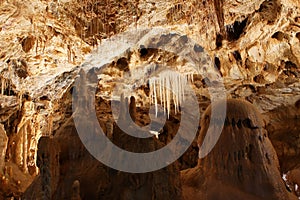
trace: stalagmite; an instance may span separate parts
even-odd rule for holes
[[[72,195],[71,200],[81,200],[80,193],[80,182],[77,180],[73,182],[72,189]]]
[[[40,136],[41,133],[39,129],[39,124],[36,126],[34,126],[35,123],[34,118],[36,118],[35,114],[34,116],[35,111],[33,102],[29,101],[28,102],[24,102],[23,111],[23,113],[26,113],[22,118],[20,122],[17,127],[16,140],[16,144],[15,161],[17,165],[21,167],[24,172],[27,173],[28,171],[28,162],[32,162],[32,161],[28,159],[32,153],[30,153],[33,147],[31,145],[30,141],[33,140],[38,140]],[[28,138],[29,134],[34,136],[32,138]],[[35,152],[32,154],[36,156],[36,150],[36,149],[34,149]],[[34,158],[30,158],[35,160],[36,157]],[[36,121],[38,124],[37,120]]]
[[[40,167],[41,185],[41,193],[42,199],[48,200],[53,199],[52,196],[54,192],[52,188],[56,188],[59,180],[59,176],[60,168],[59,160],[60,146],[59,147],[57,140],[56,142],[53,138],[45,137],[41,137],[38,143],[38,157],[37,162],[39,169]]]
[[[136,112],[136,102],[134,97],[132,95],[130,98],[129,109],[129,113],[132,120],[134,123],[136,120],[137,115]]]
[[[187,170],[182,173],[183,185],[183,192],[186,200],[203,199],[217,199],[227,200],[236,199],[249,199],[253,200],[262,199],[290,199],[288,193],[280,175],[278,158],[265,129],[262,117],[258,110],[253,105],[246,101],[230,99],[227,102],[226,118],[222,132],[219,138],[215,138],[215,132],[218,127],[222,125],[218,112],[222,109],[223,104],[219,102],[215,104],[213,110],[211,106],[208,107],[203,115],[201,122],[201,130],[198,139],[198,144],[201,150],[205,151],[208,144],[204,143],[208,137],[211,143],[214,140],[218,140],[211,152],[205,157],[198,160],[198,166]],[[212,118],[212,112],[217,115]]]
[[[7,148],[8,138],[5,131],[4,127],[1,123],[0,125],[0,174],[2,174],[5,163],[5,157]]]

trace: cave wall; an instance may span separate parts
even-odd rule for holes
[[[1,88],[0,101],[0,122],[3,126],[0,146],[5,152],[5,156],[0,152],[0,171],[6,178],[13,176],[6,185],[19,184],[17,174],[4,172],[7,167],[33,177],[39,173],[36,162],[37,158],[37,146],[39,138],[43,136],[53,136],[72,114],[71,107],[72,84],[79,71],[79,67],[90,53],[107,38],[127,30],[149,27],[163,27],[177,32],[192,39],[200,45],[210,57],[215,67],[222,74],[228,97],[245,99],[254,104],[263,115],[270,138],[278,154],[283,173],[299,166],[299,131],[300,69],[300,6],[298,1],[286,0],[261,0],[237,2],[229,0],[225,2],[217,0],[200,1],[192,0],[187,1],[173,0],[151,2],[145,1],[108,1],[104,2],[79,0],[75,1],[66,0],[62,1],[32,0],[34,1],[2,0],[0,4],[0,35],[1,39],[0,50],[0,84]],[[199,108],[205,109],[210,102],[203,79],[194,75],[194,84],[205,101]],[[110,64],[119,67],[135,61],[122,57],[125,55],[117,55],[116,63]],[[181,67],[184,63],[174,62],[173,54],[159,52],[171,64],[175,64]],[[107,77],[116,76],[116,71],[107,70]],[[104,90],[112,87],[109,82],[102,85]],[[151,62],[158,60],[161,56],[156,56]],[[144,63],[140,57],[138,63]],[[105,124],[106,117],[100,123]],[[118,69],[119,74],[123,71]]]

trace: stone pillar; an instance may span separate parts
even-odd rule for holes
[[[134,96],[132,96],[130,97],[129,112],[130,116],[133,122],[137,121],[136,120],[136,102]]]
[[[290,199],[280,173],[279,168],[279,163],[276,152],[268,136],[267,130],[265,130],[262,116],[255,106],[243,100],[229,99],[225,102],[227,105],[226,112],[226,116],[223,116],[223,102],[217,102],[214,106],[214,115],[212,115],[212,108],[210,105],[205,111],[201,120],[201,128],[198,139],[198,144],[200,148],[200,156],[202,151],[206,151],[207,145],[217,140],[215,145],[211,151],[203,158],[199,159],[197,167],[187,170],[182,173],[182,178],[184,198],[188,200],[201,199],[207,200],[213,199]],[[221,134],[219,138],[216,132],[222,125]],[[226,117],[224,123],[221,121],[221,117]],[[193,193],[189,191],[198,191]]]
[[[53,192],[55,191],[58,183],[59,177],[59,154],[60,150],[58,142],[57,143],[54,139],[47,137],[41,137],[38,144],[38,160],[37,164],[40,169],[42,196],[43,200],[48,200],[52,199]]]
[[[73,182],[72,189],[72,195],[71,200],[81,200],[80,193],[80,182],[77,180]]]
[[[3,125],[1,123],[0,125],[0,174],[4,173],[3,172],[3,169],[5,165],[5,158],[7,147],[8,142],[8,138],[6,134],[6,132]]]

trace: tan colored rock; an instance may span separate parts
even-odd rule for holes
[[[197,167],[182,172],[183,188],[183,194],[185,199],[274,199],[288,199],[290,195],[286,189],[280,174],[278,158],[274,149],[268,137],[268,133],[264,128],[262,117],[255,107],[246,101],[229,99],[227,102],[227,113],[223,130],[216,144],[212,150],[206,157],[199,159]],[[209,134],[215,134],[211,132],[207,133],[210,121],[212,126],[220,126],[219,119],[211,119],[211,107],[208,107],[201,120],[201,131],[198,140],[198,146],[203,145],[204,138]],[[215,110],[218,110],[222,104],[216,104]]]
[[[7,147],[8,142],[8,138],[6,134],[6,132],[3,125],[1,123],[0,126],[0,174],[3,174],[3,172],[5,164],[5,159]]]
[[[275,145],[284,172],[293,169],[299,162],[299,130],[298,125],[299,114],[291,113],[294,103],[300,99],[300,55],[300,8],[299,1],[289,0],[265,0],[228,1],[214,0],[202,1],[190,0],[185,2],[176,0],[142,1],[115,1],[111,0],[103,2],[96,0],[87,1],[71,0],[48,1],[40,0],[25,1],[17,0],[0,1],[0,75],[1,79],[0,112],[0,122],[7,127],[6,133],[9,135],[8,158],[16,157],[15,161],[26,171],[26,161],[35,175],[38,171],[35,164],[37,144],[40,136],[54,135],[71,114],[71,89],[75,78],[79,73],[77,66],[83,67],[85,57],[99,44],[103,44],[106,38],[130,29],[161,27],[178,32],[185,37],[190,37],[210,55],[210,59],[215,62],[223,77],[228,96],[250,100],[268,119],[268,130],[273,143],[280,141],[280,145]],[[190,68],[181,60],[166,52],[155,52],[149,60],[136,57],[135,52],[129,52],[125,59],[131,71],[137,66],[145,66],[152,63],[158,63],[177,67],[181,73]],[[101,93],[96,94],[109,101],[110,94],[117,82],[124,74],[117,62],[124,61],[124,54],[116,55],[107,65],[118,67],[105,70],[105,74],[97,74],[100,78]],[[202,77],[194,83],[196,92],[209,100],[210,96]],[[34,113],[31,118],[21,111],[21,105],[25,100],[34,104]],[[146,90],[140,88],[136,100],[137,104],[148,106],[148,96]],[[116,53],[120,46],[116,49],[106,46],[108,52]],[[216,70],[212,64],[205,68],[210,72]],[[128,60],[130,53],[137,60]],[[130,37],[132,41],[140,37],[135,35]],[[206,104],[200,104],[201,109],[205,109]],[[105,124],[107,117],[100,120]],[[29,135],[24,135],[24,129]]]

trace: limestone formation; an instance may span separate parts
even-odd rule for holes
[[[212,132],[207,132],[210,122],[212,127],[221,126],[219,116],[215,118],[211,119],[211,106],[204,112],[201,122],[201,131],[198,140],[198,145],[201,146],[205,137],[209,137],[212,139],[218,139],[217,143],[212,150],[206,157],[199,159],[197,167],[182,172],[183,186],[183,191],[185,199],[282,199],[287,199],[292,198],[286,188],[280,174],[278,158],[274,149],[268,137],[268,133],[265,129],[263,120],[261,115],[253,105],[246,101],[230,99],[227,102],[227,112],[224,127],[219,139],[214,137]],[[218,103],[215,108],[217,113],[222,104]]]
[[[77,180],[73,182],[72,188],[73,192],[72,190],[72,196],[71,200],[81,200],[80,193],[80,182]]]
[[[0,124],[0,175],[3,174],[3,170],[5,165],[5,157],[7,148],[8,138],[6,134],[5,130],[2,124]]]
[[[287,185],[292,192],[299,198],[300,196],[300,187],[299,189],[300,183],[300,169],[298,168],[296,168],[292,170],[287,172],[286,177],[285,175],[286,183]]]
[[[134,199],[164,199],[169,200],[173,199],[177,200],[181,199],[181,186],[178,166],[175,163],[162,169],[153,172],[145,173],[128,173],[117,171],[109,168],[111,184],[111,191],[106,194],[106,199],[121,199],[125,200]],[[142,153],[151,152],[162,147],[162,143],[152,137],[150,138],[136,138],[129,135],[118,127],[118,124],[115,124],[113,134],[114,138],[113,142],[120,147],[128,151],[133,152]],[[127,102],[121,109],[128,109],[130,116],[137,115],[136,107],[134,97],[131,96],[129,110]],[[136,130],[133,124],[130,124],[126,131],[131,131]],[[125,158],[120,155],[121,156],[112,158],[122,160]]]
[[[126,200],[133,199],[164,199],[181,200],[181,195],[180,174],[177,165],[173,164],[155,172],[136,174],[127,173],[106,167],[90,155],[83,145],[78,135],[72,118],[70,119],[53,138],[43,137],[39,140],[38,161],[38,165],[41,171],[39,175],[25,193],[24,198],[26,199],[43,197],[47,199],[51,198],[56,199],[68,198],[76,200],[81,199],[110,199],[114,200],[122,199]],[[162,143],[152,137],[147,139],[137,138],[128,135],[124,132],[114,122],[114,127],[106,130],[105,134],[112,134],[111,139],[115,144],[128,151],[139,152],[150,152],[162,147]],[[134,103],[134,98],[131,98],[130,106],[126,103],[121,105],[121,109],[128,109],[128,118],[133,113],[137,113]],[[124,159],[121,154],[118,158],[115,154],[111,159]],[[134,130],[131,122],[127,130]],[[93,124],[87,124],[87,128],[93,129]],[[43,194],[38,197],[37,194]]]
[[[131,96],[130,99],[129,108],[129,112],[130,116],[134,123],[136,120],[136,102],[134,96]]]
[[[137,109],[142,112],[133,117],[138,125],[145,126],[150,123],[147,109],[152,105],[156,107],[162,106],[169,117],[163,129],[155,132],[160,142],[166,144],[172,140],[180,123],[180,106],[186,94],[180,88],[190,85],[197,95],[201,112],[206,109],[211,100],[210,87],[218,88],[223,81],[228,97],[245,99],[253,104],[264,117],[269,137],[278,155],[281,173],[286,173],[298,167],[300,162],[299,111],[300,100],[300,1],[288,0],[255,0],[249,1],[223,0],[159,0],[155,1],[125,0],[118,1],[112,0],[101,1],[97,0],[33,0],[29,1],[15,0],[0,0],[0,122],[4,127],[8,140],[4,165],[4,169],[15,165],[11,178],[15,181],[7,181],[11,194],[8,198],[24,192],[23,186],[15,186],[21,174],[28,177],[28,183],[38,175],[37,158],[38,142],[41,136],[69,139],[57,134],[72,116],[72,95],[76,94],[73,81],[84,72],[89,79],[98,86],[95,97],[87,93],[81,94],[83,104],[88,99],[101,99],[102,106],[82,105],[83,109],[97,108],[98,120],[111,140],[116,139],[114,132],[115,125],[112,119],[110,105],[121,96],[113,94],[114,88],[120,87],[125,90],[125,97],[134,96]],[[195,140],[188,152],[179,159],[180,169],[194,166],[198,148]],[[70,187],[74,180],[79,180],[82,193],[87,194],[84,181],[70,175],[64,188],[69,188],[67,192],[62,190],[53,195],[71,194]],[[67,155],[64,167],[76,163],[73,158],[82,154],[83,150],[70,152],[71,160]],[[106,191],[108,185],[105,180],[99,191]],[[71,147],[78,145],[77,140],[70,136],[74,139]],[[166,90],[167,83],[174,94]],[[179,77],[170,71],[178,72],[183,77]],[[0,196],[4,190],[0,187]]]
[[[59,151],[60,153],[59,147],[55,140],[51,139],[53,138],[42,137],[39,142],[38,147],[38,166],[40,170],[41,182],[41,188],[42,198],[51,200],[54,193],[53,189],[57,187],[58,183],[60,177],[59,176],[60,167],[59,162]]]

